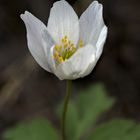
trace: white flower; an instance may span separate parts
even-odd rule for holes
[[[100,4],[96,1],[93,2],[81,16],[79,19],[72,7],[64,0],[59,1],[54,3],[53,7],[51,9],[47,27],[38,19],[30,13],[26,11],[24,14],[21,14],[21,17],[24,22],[26,26],[27,32],[27,37],[28,47],[31,53],[40,66],[49,72],[54,73],[60,80],[69,79],[75,79],[86,76],[92,71],[98,60],[102,52],[104,43],[106,39],[107,33],[107,28],[104,23],[102,13],[103,9],[102,4]]]

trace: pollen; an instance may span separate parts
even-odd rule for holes
[[[80,39],[78,43],[78,46],[77,47],[73,44],[71,40],[69,40],[67,36],[64,36],[61,40],[60,45],[56,44],[54,47],[53,56],[51,57],[55,60],[56,64],[59,64],[69,59],[77,50],[78,49],[83,47],[83,41]]]
[[[79,46],[81,49],[84,45],[83,40],[81,38],[79,41]]]

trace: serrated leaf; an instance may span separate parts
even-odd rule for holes
[[[58,140],[58,137],[56,131],[46,119],[37,119],[30,122],[22,123],[19,124],[13,128],[7,130],[4,134],[5,135],[3,135],[6,140]]]
[[[94,132],[89,136],[87,140],[138,140],[139,137],[140,139],[140,128],[139,124],[137,127],[136,125],[133,121],[127,120],[114,120],[103,124],[96,128]]]
[[[79,113],[79,123],[77,135],[78,140],[85,132],[92,125],[96,122],[98,118],[101,114],[102,113],[111,107],[113,103],[113,99],[106,96],[106,92],[103,86],[104,85],[99,84],[95,84],[97,85],[92,86],[86,90],[82,91],[78,96],[76,101]]]

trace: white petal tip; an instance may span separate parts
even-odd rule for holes
[[[23,21],[24,14],[20,14],[20,17]]]
[[[24,19],[25,16],[31,15],[31,13],[27,11],[24,12],[24,13],[20,15],[21,19]]]
[[[68,2],[64,0],[62,0],[54,2],[53,7],[57,6],[58,5],[63,3],[64,4],[70,4]]]
[[[103,5],[97,1],[93,1],[90,5],[90,6],[97,5],[98,5],[98,7],[99,9],[104,7],[103,6]]]
[[[97,1],[98,0],[96,0],[91,3],[96,4],[100,4],[103,5]]]
[[[92,2],[95,4],[97,4],[100,3],[96,0]]]
[[[20,17],[23,21],[25,16],[25,11],[23,14],[20,14]]]

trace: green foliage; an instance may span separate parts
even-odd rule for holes
[[[68,105],[68,108],[66,116],[66,133],[67,139],[74,140],[76,140],[76,135],[78,127],[78,114],[77,109],[74,102],[72,101],[70,101]],[[57,110],[57,114],[60,120],[62,116],[62,114],[63,104],[60,104],[60,106],[58,106]]]
[[[140,138],[140,125],[136,125],[133,121],[121,119],[119,120],[114,120],[101,125],[95,129],[93,133],[91,134],[87,140],[139,140]]]
[[[34,120],[29,123],[26,122],[19,124],[15,127],[10,129],[4,133],[4,138],[7,140],[58,140],[58,137],[56,131],[46,119],[38,119]]]
[[[113,102],[113,99],[106,96],[106,92],[104,88],[101,84],[97,84],[85,90],[80,92],[74,100],[69,103],[67,114],[66,123],[66,128],[67,136],[68,140],[79,140],[80,138],[81,137],[86,134],[86,131],[91,128],[101,114],[112,106]],[[61,117],[60,113],[62,110],[62,103],[61,105],[58,110],[59,110],[59,117]]]
[[[77,110],[74,103],[72,102],[71,101],[69,105],[68,108],[69,106],[66,119],[66,134],[68,139],[71,140],[76,140],[77,129],[79,128],[77,128],[78,124],[78,117]],[[70,120],[72,121],[69,121]]]
[[[97,85],[92,86],[85,91],[83,91],[78,95],[76,103],[77,103],[78,110],[79,116],[79,123],[77,135],[78,139],[79,139],[82,134],[96,122],[98,118],[103,112],[107,110],[111,107],[113,103],[113,99],[106,96],[106,92],[103,86],[104,85],[99,84],[95,84]]]
[[[75,99],[71,102],[70,102],[67,114],[67,122],[66,120],[67,126],[66,124],[67,132],[67,136],[68,140],[81,140],[79,139],[86,140],[139,140],[140,138],[140,125],[136,125],[133,121],[129,120],[121,119],[113,120],[95,127],[95,125],[97,120],[98,120],[102,113],[111,108],[114,102],[114,100],[106,95],[106,91],[103,86],[104,85],[98,84],[97,84],[85,90],[80,92]],[[93,125],[95,128],[93,130]],[[61,112],[60,109],[59,112]]]
[[[139,140],[140,138],[140,124],[137,124],[130,120],[121,119],[117,119],[98,125],[96,125],[97,120],[98,120],[102,113],[111,108],[113,103],[114,103],[114,100],[106,95],[106,92],[102,84],[97,84],[85,90],[80,92],[74,100],[70,101],[66,117],[66,130],[67,140],[121,140]],[[43,119],[37,119],[30,122],[22,123],[19,124],[13,128],[7,130],[4,134],[4,136],[5,140],[59,140],[58,136],[55,129],[51,125],[47,120]],[[57,108],[57,113],[59,117],[60,118],[62,114],[62,102],[61,105]]]

